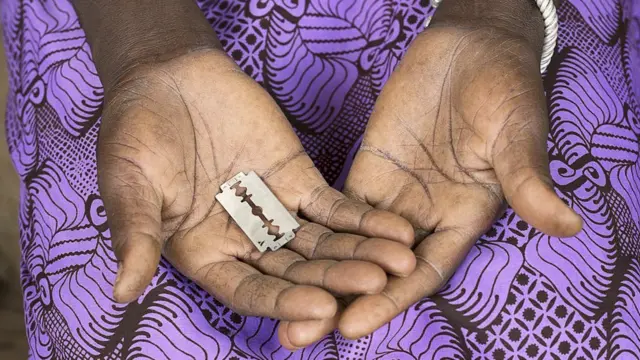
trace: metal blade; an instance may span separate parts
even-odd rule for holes
[[[295,219],[268,188],[255,172],[251,171],[249,174],[239,173],[221,186],[221,192],[215,197],[243,231],[260,251],[264,252],[267,248],[273,251],[277,250],[295,237],[295,232],[300,226]],[[265,220],[278,227],[278,235],[269,235]],[[242,196],[236,195],[236,186],[246,187],[246,194]],[[259,212],[252,207],[251,203],[262,209],[262,219]]]

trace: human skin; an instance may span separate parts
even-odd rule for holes
[[[492,224],[509,204],[522,219],[552,236],[569,237],[580,231],[583,221],[555,194],[550,176],[546,144],[549,122],[542,81],[539,71],[544,29],[543,20],[534,0],[444,0],[428,29],[416,39],[382,91],[368,125],[362,145],[346,182],[345,191],[352,198],[400,215],[409,220],[418,234],[414,252],[418,261],[416,269],[410,276],[401,278],[392,276],[382,293],[357,297],[333,318],[319,321],[285,322],[280,327],[280,341],[289,348],[294,349],[310,344],[337,327],[345,338],[355,339],[369,334],[421,299],[434,294],[446,283],[476,241]]]
[[[114,252],[119,262],[114,297],[118,302],[136,301],[152,279],[162,255],[183,274],[238,313],[287,320],[331,319],[335,316],[337,305],[334,295],[367,294],[378,292],[385,286],[388,272],[404,277],[415,269],[415,257],[408,246],[413,242],[413,229],[406,220],[397,215],[345,197],[326,183],[305,152],[287,120],[267,92],[242,72],[221,49],[213,31],[192,0],[155,1],[149,0],[75,0],[74,4],[90,44],[98,72],[106,90],[97,152],[99,189],[107,212]],[[298,250],[281,249],[275,252],[259,253],[215,199],[220,185],[239,172],[256,171],[290,211],[303,217],[295,242]],[[330,244],[341,244],[340,251],[333,251]]]
[[[538,68],[542,39],[542,20],[532,0],[446,0],[428,30],[417,39],[379,98],[363,144],[345,187],[351,201],[327,187],[268,94],[242,74],[222,52],[208,24],[191,1],[175,1],[159,7],[152,1],[129,2],[75,0],[75,4],[88,36],[107,95],[98,151],[100,189],[106,205],[116,253],[122,265],[114,296],[121,301],[135,300],[151,278],[161,252],[183,273],[240,313],[284,319],[279,331],[281,343],[292,350],[309,344],[337,327],[350,339],[368,334],[421,298],[432,294],[447,280],[477,238],[486,230],[508,202],[529,223],[552,235],[569,236],[580,230],[581,220],[554,195],[549,175],[545,143],[548,123]],[[220,184],[233,173],[250,168],[259,172],[288,208],[310,219],[287,249],[260,257],[212,198]],[[367,293],[336,314],[336,301],[326,290],[343,295]],[[354,234],[331,234],[322,251],[311,251],[330,229]],[[412,255],[406,246],[413,242],[413,228],[419,229],[419,242]],[[312,305],[299,314],[289,305],[301,301]],[[352,274],[346,288],[336,277],[344,270]],[[329,245],[346,243],[346,252],[337,256]],[[250,144],[244,141],[258,133],[269,135]],[[285,148],[269,141],[275,137],[289,144]],[[383,271],[395,274],[386,284]],[[225,274],[222,282],[209,274]],[[404,216],[409,223],[384,210]],[[142,17],[127,14],[150,14]]]

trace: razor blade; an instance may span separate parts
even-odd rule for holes
[[[247,174],[241,172],[220,186],[221,192],[215,196],[218,201],[261,253],[268,249],[275,251],[283,246],[295,237],[295,231],[301,226],[269,189],[256,173],[252,171]]]

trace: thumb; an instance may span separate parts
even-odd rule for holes
[[[121,161],[110,164],[106,163],[99,167],[99,182],[101,194],[104,202],[111,234],[113,250],[118,261],[118,272],[113,292],[114,297],[117,302],[125,303],[133,301],[141,295],[154,276],[159,263],[162,248],[161,227],[161,199],[139,168],[127,163],[123,165]]]
[[[547,150],[548,120],[546,107],[520,106],[513,111],[495,141],[492,154],[493,166],[506,198],[509,204],[521,218],[539,230],[551,236],[568,237],[575,235],[581,230],[582,220],[573,210],[558,197],[553,188],[553,182],[549,173],[549,162]],[[531,103],[545,104],[543,99]]]

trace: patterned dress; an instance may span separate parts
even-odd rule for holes
[[[103,93],[85,37],[69,0],[4,0],[0,3],[10,82],[6,124],[10,152],[21,181],[20,218],[24,304],[31,359],[36,359],[586,359],[640,359],[640,168],[638,138],[640,130],[640,0],[566,0],[560,10],[559,48],[544,82],[551,113],[551,129],[548,142],[553,176],[560,194],[585,220],[584,232],[570,240],[543,235],[509,211],[481,238],[447,286],[436,296],[422,300],[372,335],[352,342],[335,333],[307,348],[291,353],[278,345],[275,320],[238,316],[163,261],[151,285],[138,301],[126,306],[115,303],[111,295],[116,266],[96,177],[96,147]],[[341,187],[380,89],[432,12],[427,0],[197,0],[230,55],[247,73],[267,88],[286,113],[313,160],[329,182]]]

